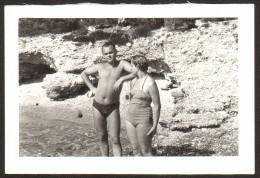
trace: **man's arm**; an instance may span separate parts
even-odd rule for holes
[[[95,65],[91,67],[84,70],[81,74],[81,76],[83,80],[88,87],[93,93],[94,95],[96,92],[96,87],[94,87],[93,83],[92,85],[90,78],[89,80],[89,75],[91,75],[97,73],[98,71],[99,64]]]
[[[126,75],[119,78],[116,82],[114,86],[115,90],[117,90],[124,81],[128,81],[134,79],[137,75],[137,71],[139,71],[135,68],[131,66],[131,64],[126,61],[121,61],[121,64],[124,70],[125,71],[129,73],[129,74]]]

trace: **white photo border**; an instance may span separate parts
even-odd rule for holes
[[[254,94],[254,4],[179,4],[157,5],[109,5],[87,4],[81,4],[79,5],[58,5],[54,6],[40,5],[27,5],[21,6],[9,5],[5,6],[5,173],[8,174],[255,174],[255,157]],[[221,17],[233,17],[238,18],[239,42],[239,51],[238,55],[239,65],[239,156],[211,157],[106,157],[19,157],[19,82],[18,78],[19,74],[18,49],[18,22],[19,18],[34,18],[32,17],[43,18],[119,18],[123,17],[134,18],[146,18],[153,17],[162,18]]]

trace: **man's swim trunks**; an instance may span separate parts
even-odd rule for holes
[[[100,113],[103,117],[106,117],[110,114],[115,110],[119,108],[119,102],[113,104],[107,105],[100,104],[94,100],[93,101],[93,107],[95,107]]]

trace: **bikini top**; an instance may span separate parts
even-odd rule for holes
[[[150,95],[149,95],[143,91],[143,87],[146,80],[148,76],[149,75],[147,75],[144,81],[141,89],[140,90],[136,90],[136,89],[130,91],[132,96],[131,103],[143,105],[150,105],[152,100],[151,99]],[[136,82],[135,82],[133,86],[134,89],[134,86]]]

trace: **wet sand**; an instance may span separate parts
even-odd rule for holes
[[[20,156],[44,157],[69,156],[101,156],[101,155],[98,143],[98,137],[97,133],[94,128],[93,121],[92,113],[82,111],[83,117],[78,117],[78,110],[72,109],[68,107],[67,108],[61,107],[54,107],[38,106],[20,106],[20,123],[19,127],[20,131]],[[121,135],[121,140],[123,148],[123,155],[126,156],[130,155],[129,141],[127,138],[125,129],[122,126]],[[111,149],[109,154],[113,155],[112,154]]]

